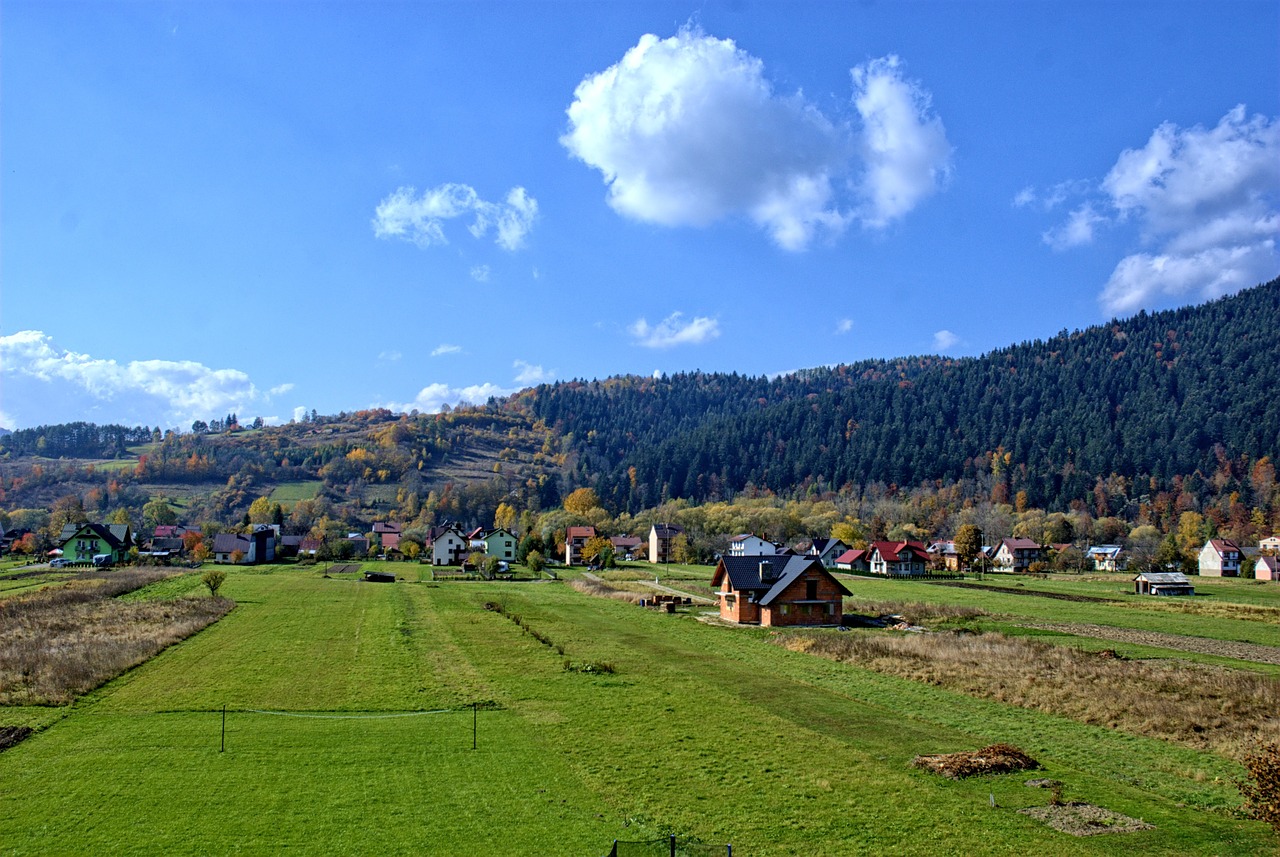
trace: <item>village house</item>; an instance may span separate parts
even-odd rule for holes
[[[642,545],[644,545],[644,539],[636,536],[612,536],[609,540],[614,550],[615,556],[621,559],[628,560],[632,560],[639,555]]]
[[[372,529],[373,537],[377,540],[380,547],[383,551],[398,550],[402,532],[402,528],[399,523],[391,522],[374,522]]]
[[[509,531],[503,528],[499,528],[490,531],[484,536],[485,552],[487,556],[496,558],[502,561],[514,562],[516,555],[516,537]]]
[[[135,546],[131,528],[125,524],[106,525],[94,523],[65,524],[60,533],[58,545],[62,552],[62,558],[69,562],[93,562],[95,556],[107,556],[112,564],[123,562],[129,558],[129,550]]]
[[[933,564],[953,572],[960,570],[960,556],[956,550],[954,541],[947,540],[933,541],[926,549]]]
[[[1262,555],[1276,556],[1280,555],[1280,535],[1273,535],[1259,541],[1259,550]]]
[[[765,556],[777,554],[777,546],[771,542],[753,534],[740,534],[733,537],[730,542],[728,556]]]
[[[566,529],[564,557],[566,566],[571,566],[582,563],[582,550],[588,541],[596,536],[596,529],[591,526],[571,526]]]
[[[1095,545],[1088,548],[1087,558],[1093,561],[1095,571],[1114,572],[1122,569],[1124,564],[1121,556],[1122,548],[1117,545]]]
[[[1272,555],[1265,555],[1259,557],[1255,566],[1254,577],[1258,580],[1264,580],[1275,581],[1280,580],[1280,557]]]
[[[929,556],[926,547],[919,543],[906,541],[892,542],[877,541],[872,543],[869,549],[871,554],[868,559],[870,573],[889,576],[922,576],[926,573]]]
[[[436,566],[455,565],[461,565],[469,548],[469,543],[459,527],[455,524],[432,527],[428,534],[432,565]]]
[[[852,594],[814,556],[768,556],[721,557],[713,577],[712,586],[717,592],[722,620],[742,624],[759,624],[765,626],[840,625],[843,614],[843,596]]]
[[[1004,538],[997,547],[993,559],[995,566],[1020,573],[1028,571],[1030,564],[1043,560],[1043,549],[1041,545],[1033,540],[1025,538]]]
[[[671,563],[671,555],[672,543],[675,538],[684,534],[684,529],[678,525],[664,523],[652,525],[649,536],[649,562],[654,563]]]
[[[835,566],[836,559],[850,548],[841,541],[834,538],[818,538],[813,540],[806,554],[815,557],[827,568],[831,568]]]
[[[870,573],[870,551],[866,549],[848,549],[836,559],[835,567],[842,570],[865,573]]]
[[[1211,539],[1204,545],[1199,555],[1199,574],[1203,576],[1226,577],[1239,577],[1242,551],[1233,541],[1225,539]]]
[[[226,533],[215,535],[212,551],[215,563],[228,564],[259,564],[275,560],[275,535],[272,527],[260,525],[249,535]]]

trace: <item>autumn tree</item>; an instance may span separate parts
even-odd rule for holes
[[[612,544],[607,538],[598,535],[589,539],[584,545],[581,552],[582,559],[589,563],[593,563],[607,550],[611,550]]]
[[[600,499],[594,489],[587,487],[583,487],[571,492],[564,500],[563,507],[566,511],[575,514],[585,516],[592,510],[601,507]]]
[[[500,502],[495,512],[494,519],[494,528],[499,529],[512,530],[515,523],[517,514],[515,508],[504,502]]]
[[[541,552],[535,550],[528,553],[524,560],[524,564],[535,574],[541,573],[545,566],[545,560]]]
[[[251,503],[247,515],[251,524],[267,524],[276,522],[277,516],[283,521],[282,509],[278,503],[273,503],[267,495],[256,499]]]
[[[964,524],[957,529],[954,540],[955,549],[964,567],[969,567],[982,548],[982,531],[978,526],[971,524]]]
[[[201,582],[209,589],[211,597],[217,597],[219,589],[225,581],[226,577],[225,571],[215,568],[207,571],[202,575]]]

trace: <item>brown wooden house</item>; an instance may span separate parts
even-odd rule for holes
[[[720,558],[711,584],[717,591],[722,619],[742,624],[758,624],[767,626],[822,625],[840,625],[843,614],[842,596],[851,594],[815,556],[729,556]]]

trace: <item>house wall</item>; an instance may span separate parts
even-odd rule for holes
[[[761,609],[761,625],[774,627],[785,626],[840,624],[842,617],[842,593],[832,578],[814,572],[807,572],[789,586],[768,606]],[[806,599],[809,580],[816,580],[818,584],[815,600]]]
[[[486,555],[496,557],[501,560],[514,561],[516,540],[512,534],[504,532],[499,532],[492,535],[485,540],[486,550]]]
[[[67,542],[63,548],[64,553],[63,558],[75,562],[91,562],[94,555],[106,553],[111,554],[116,561],[120,559],[104,540],[94,534],[87,536],[78,536]]]
[[[761,619],[761,611],[759,605],[749,601],[746,596],[733,590],[727,573],[719,588],[720,615],[721,619],[741,624],[758,624]]]
[[[1206,542],[1199,555],[1199,571],[1202,576],[1229,577],[1238,577],[1240,563],[1239,554],[1235,553],[1234,559],[1230,556],[1225,557],[1219,554],[1211,543]]]
[[[728,555],[737,556],[772,555],[776,553],[776,547],[770,542],[756,536],[750,536],[740,542],[731,543]]]

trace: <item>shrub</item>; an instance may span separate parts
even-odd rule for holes
[[[211,596],[216,598],[219,590],[226,578],[226,573],[220,569],[211,569],[202,576],[202,583],[209,589]]]
[[[1245,757],[1244,762],[1248,779],[1240,783],[1240,789],[1245,799],[1245,808],[1255,818],[1269,824],[1276,832],[1280,834],[1280,744],[1268,742]]]

